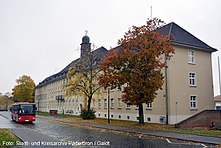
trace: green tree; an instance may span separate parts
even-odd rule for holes
[[[112,49],[107,57],[105,57],[99,68],[104,72],[100,76],[100,84],[106,88],[110,86],[113,88],[117,87],[120,84],[124,84],[124,88],[123,93],[122,100],[126,103],[139,106],[139,123],[144,125],[143,103],[149,103],[153,101],[157,94],[157,90],[162,89],[163,82],[163,78],[162,69],[166,66],[165,62],[165,58],[169,58],[174,51],[174,49],[170,42],[170,36],[165,36],[161,33],[156,30],[164,25],[163,21],[156,18],[152,20],[148,20],[146,24],[140,27],[133,26],[124,36],[118,43],[120,47],[116,49]]]
[[[71,96],[72,95],[79,95],[83,97],[85,97],[85,101],[87,105],[86,111],[88,112],[85,114],[89,114],[93,112],[91,108],[91,102],[93,98],[94,93],[95,94],[99,95],[99,91],[101,87],[98,83],[98,82],[97,78],[100,71],[97,67],[99,63],[99,61],[101,61],[99,56],[95,52],[91,52],[91,51],[87,53],[87,56],[83,57],[76,62],[75,65],[73,65],[70,67],[67,75],[68,83],[65,87],[67,88],[67,95]],[[84,107],[83,110],[85,109]]]
[[[0,109],[9,110],[9,106],[14,102],[9,92],[8,92],[4,95],[1,94],[0,97]]]
[[[30,76],[24,75],[23,76],[18,78],[16,81],[17,85],[16,84],[12,90],[13,97],[15,100],[15,102],[34,102],[34,96],[35,84],[33,80],[32,80]]]
[[[6,97],[4,95],[0,95],[0,108],[1,110],[6,109]]]

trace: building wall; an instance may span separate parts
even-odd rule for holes
[[[41,87],[37,87],[35,91],[35,101],[38,106],[39,111],[44,111],[49,112],[49,110],[55,110],[55,109],[59,110],[59,111],[63,109],[64,105],[63,106],[64,102],[62,101],[60,101],[56,100],[56,96],[64,96],[65,94],[65,89],[63,87],[66,82],[67,84],[67,80],[64,78],[65,79],[61,79],[48,84]]]
[[[208,52],[203,52],[205,51],[176,46],[174,55],[168,62],[168,88],[169,110],[169,124],[174,124],[179,122],[203,110],[208,109],[214,109],[212,78],[211,54]],[[65,96],[65,90],[62,86],[67,83],[66,79],[62,79],[40,87],[36,88],[36,102],[40,101],[39,102],[39,110],[48,112],[52,109],[57,109],[59,113],[66,113],[70,114],[79,115],[81,110],[81,106],[84,106],[84,98],[80,96],[70,96],[72,97]],[[138,110],[136,106],[132,106],[128,107],[125,103],[119,103],[118,99],[122,99],[122,90],[117,88],[110,91],[110,97],[113,101],[111,105],[110,114],[110,119],[117,119],[126,120],[137,121],[138,114]],[[143,104],[144,108],[144,117],[145,122],[161,123],[165,122],[166,111],[165,88],[165,84],[164,82],[163,90],[159,90],[157,96],[153,102],[151,108],[147,108],[147,104]],[[95,100],[92,102],[91,106],[97,110],[96,114],[98,118],[107,118],[107,104],[105,105],[105,99],[107,99],[107,90],[101,90],[101,95],[94,95]],[[189,73],[195,73],[196,79],[196,86],[189,86]],[[194,51],[195,59],[195,63],[188,63],[188,50]],[[196,108],[191,109],[190,104],[190,95],[196,96]],[[55,97],[61,94],[65,99],[65,101],[57,101]],[[162,72],[164,73],[164,69]]]
[[[213,97],[212,74],[211,54],[209,52],[205,52],[201,50],[192,49],[190,48],[176,47],[175,54],[168,63],[169,69],[168,67],[168,71],[169,105],[169,113],[171,116],[170,123],[176,123],[174,116],[187,117],[194,114],[206,109],[214,109]],[[196,77],[196,86],[190,86],[189,77],[189,73],[195,73]],[[195,63],[188,63],[188,51],[194,51],[195,55]],[[197,107],[195,109],[191,109],[190,104],[190,96],[196,96],[197,101],[196,102]],[[182,119],[177,119],[177,121],[181,121]]]

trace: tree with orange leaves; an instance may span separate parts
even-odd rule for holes
[[[144,124],[143,103],[151,103],[157,95],[157,91],[162,88],[164,82],[163,79],[162,69],[166,67],[165,60],[169,57],[171,57],[174,52],[174,49],[170,42],[171,36],[165,36],[157,30],[164,25],[164,22],[159,19],[155,18],[147,21],[146,25],[139,27],[134,26],[125,34],[123,38],[118,41],[119,47],[111,50],[107,56],[104,59],[99,68],[103,71],[101,75],[100,73],[99,80],[100,84],[105,88],[110,87],[115,88],[121,84],[124,86],[122,100],[126,103],[139,106],[139,124]]]

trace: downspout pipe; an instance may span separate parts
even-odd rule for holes
[[[167,63],[167,58],[165,54],[165,96],[166,110],[166,122],[167,126],[169,123],[168,119],[169,121],[169,108],[168,93],[168,72],[167,68],[168,70]]]
[[[166,109],[166,123],[168,126],[169,122],[169,105],[168,90],[168,72],[167,57],[165,52],[165,99],[166,107],[165,105]],[[173,23],[171,23],[170,28],[168,34],[170,37],[171,35],[173,25]]]

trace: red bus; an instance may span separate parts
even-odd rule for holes
[[[35,103],[21,102],[16,102],[18,103],[14,103],[11,107],[10,109],[11,111],[11,119],[17,122],[27,122],[31,123],[36,120],[36,111],[37,109]]]

